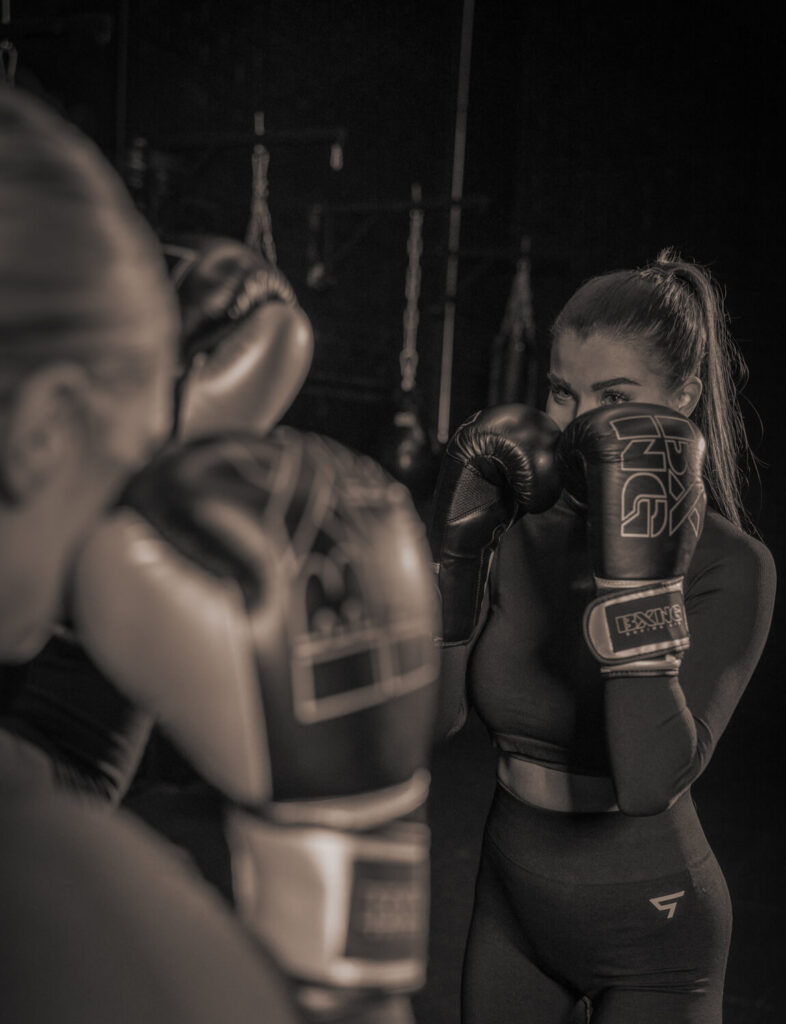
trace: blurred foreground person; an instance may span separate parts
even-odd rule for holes
[[[174,439],[127,488],[78,554],[68,612],[69,638],[84,642],[95,668],[73,642],[66,657],[74,674],[45,657],[6,725],[35,746],[60,780],[77,791],[123,795],[140,749],[132,717],[157,721],[222,797],[236,911],[256,944],[261,984],[268,951],[288,979],[308,1020],[400,1024],[413,1020],[407,993],[423,984],[428,916],[428,830],[424,819],[436,678],[436,608],[423,529],[405,492],[373,463],[321,439],[283,430],[272,437],[226,432],[241,424],[262,431],[272,426],[299,386],[310,358],[311,335],[282,277],[228,240],[168,249],[182,310]],[[217,1019],[245,1019],[244,986],[236,983],[247,962],[226,937],[216,936],[218,964],[232,954],[237,995],[217,1014],[215,1000],[201,999]],[[259,997],[260,1019],[284,1022],[282,990],[272,983]],[[130,839],[119,844],[139,864],[145,858]],[[248,330],[251,320],[268,331]],[[164,928],[160,940],[174,944]]]
[[[89,141],[36,100],[8,88],[0,93],[0,661],[13,664],[34,656],[64,613],[68,579],[78,550],[101,510],[116,498],[129,473],[145,462],[170,431],[178,313],[157,243],[133,209],[121,183]],[[147,832],[120,816],[109,817],[38,783],[50,772],[47,757],[35,746],[5,732],[0,733],[0,923],[3,937],[0,965],[3,1017],[21,1024],[135,1022],[294,1021],[286,989],[202,881]]]
[[[173,414],[164,425],[170,444],[233,429],[268,432],[288,408],[308,372],[313,353],[313,330],[284,274],[242,243],[232,239],[209,236],[194,236],[166,242],[163,246],[180,313],[176,363],[169,381]],[[84,796],[120,802],[127,793],[148,747],[154,718],[130,702],[107,681],[88,658],[71,630],[60,625],[42,652],[20,674],[19,690],[7,703],[0,728],[27,741],[16,749],[26,753],[28,743],[47,755],[41,774],[41,785],[58,785]],[[146,761],[172,763],[173,757],[156,732]]]

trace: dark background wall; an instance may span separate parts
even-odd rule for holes
[[[413,181],[420,181],[426,201],[446,200],[450,185],[462,5],[460,0],[334,0],[330,2],[123,0],[31,0],[12,4],[8,34],[20,53],[17,81],[43,91],[94,138],[122,170],[131,139],[143,135],[153,148],[148,214],[162,232],[199,229],[242,237],[249,217],[253,112],[263,110],[270,141],[269,200],[279,261],[315,322],[319,343],[312,377],[290,417],[371,448],[387,426],[398,383],[408,222],[405,204]],[[751,410],[751,434],[766,462],[777,463],[776,419],[783,362],[778,311],[783,225],[780,147],[784,101],[776,16],[754,6],[719,3],[602,4],[585,2],[507,5],[476,0],[470,85],[451,426],[487,399],[490,343],[500,326],[522,236],[530,239],[534,311],[541,348],[551,319],[575,286],[593,272],[645,262],[667,244],[710,266],[726,289],[732,328],[753,370],[746,394],[766,425],[765,436]],[[435,428],[444,298],[447,209],[428,208],[425,215],[418,388],[426,427]],[[327,290],[309,289],[309,211],[314,203],[327,208],[328,250],[338,256]],[[767,526],[774,520],[778,473],[766,470],[764,494],[753,493],[754,510]],[[345,132],[343,170],[331,171],[327,138],[308,138],[314,128]],[[178,138],[248,133],[248,145],[177,147]]]
[[[460,0],[311,0],[194,0],[97,0],[88,4],[61,0],[11,1],[12,22],[0,35],[13,40],[20,54],[16,81],[44,94],[91,135],[131,183],[127,147],[139,135],[151,146],[146,192],[138,196],[161,233],[200,230],[242,237],[249,217],[253,114],[262,109],[269,134],[269,202],[279,261],[316,326],[317,350],[312,373],[287,419],[377,454],[389,439],[398,389],[410,186],[420,181],[426,200],[417,383],[421,417],[433,440],[436,425],[447,240],[447,198],[450,186],[462,7]],[[501,4],[498,0],[476,0],[470,85],[451,427],[487,400],[491,343],[501,324],[522,237],[529,238],[539,386],[549,323],[574,288],[592,273],[646,262],[668,245],[709,266],[725,288],[731,328],[752,370],[744,395],[749,432],[762,466],[748,496],[760,532],[782,566],[784,494],[780,419],[784,385],[783,59],[775,5],[667,0],[654,4],[571,2]],[[712,779],[696,788],[709,808],[708,827],[734,877],[738,936],[730,969],[729,1020],[768,1021],[768,987],[776,992],[776,958],[785,951],[775,916],[761,908],[784,908],[771,830],[783,811],[778,777],[784,699],[780,668],[782,643],[778,627],[715,759]],[[335,257],[328,287],[316,291],[306,283],[314,241],[308,214],[315,203],[324,206],[327,252]],[[447,992],[454,989],[466,900],[453,917],[437,907],[451,969],[439,979]],[[329,137],[311,130],[337,128],[344,133],[343,170],[331,170]],[[237,145],[178,146],[184,136],[249,135]],[[436,1020],[440,994],[426,992],[423,1020]]]

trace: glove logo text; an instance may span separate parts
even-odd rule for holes
[[[628,636],[654,630],[665,629],[683,625],[684,620],[683,607],[677,603],[644,610],[639,610],[616,616],[615,621],[617,633],[623,636]]]
[[[687,460],[694,448],[695,440],[691,424],[683,418],[664,415],[636,415],[622,417],[609,421],[619,440],[628,441],[620,456],[620,469],[627,475],[621,491],[621,518],[620,535],[624,537],[655,538],[665,533],[672,537],[687,520],[697,537],[701,530],[705,493],[700,483],[695,482],[686,487],[684,481],[688,465]]]

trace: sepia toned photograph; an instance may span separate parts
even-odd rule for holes
[[[0,1024],[781,1024],[786,921],[781,594],[786,506],[781,445],[784,77],[778,14],[770,7],[726,3],[446,0],[0,0]]]

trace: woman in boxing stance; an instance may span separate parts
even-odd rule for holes
[[[460,427],[447,449],[436,494],[432,540],[444,607],[443,674],[454,731],[470,701],[499,749],[497,787],[486,825],[464,966],[462,1004],[463,1024],[561,1024],[591,1013],[593,1024],[716,1024],[721,1020],[723,983],[731,930],[731,908],[725,880],[697,817],[689,786],[703,772],[761,655],[771,619],[775,586],[774,562],[765,546],[746,532],[737,464],[748,450],[733,381],[738,356],[726,332],[722,300],[708,272],[666,251],[647,267],[595,276],[571,297],[553,324],[547,413],[512,405],[484,411]]]

